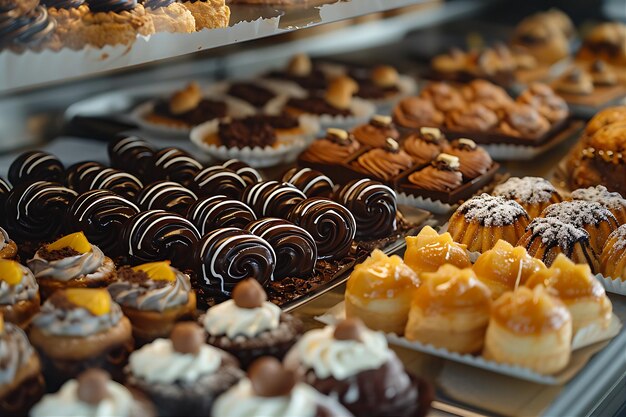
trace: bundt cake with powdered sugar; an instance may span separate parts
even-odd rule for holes
[[[626,199],[620,194],[616,192],[610,192],[604,185],[598,185],[594,187],[582,188],[573,191],[571,194],[572,200],[580,200],[593,202],[597,202],[609,210],[615,217],[620,225],[626,224]]]
[[[505,182],[495,187],[493,193],[494,196],[501,196],[510,200],[514,200],[520,204],[527,212],[531,219],[538,217],[541,212],[548,206],[552,204],[561,202],[562,198],[554,186],[548,180],[538,177],[526,177],[520,178],[516,177],[512,177]]]

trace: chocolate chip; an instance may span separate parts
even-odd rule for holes
[[[110,380],[110,375],[105,371],[101,369],[89,369],[77,377],[78,385],[77,392],[77,396],[80,401],[93,405],[97,405],[109,395],[107,385]]]
[[[206,336],[203,329],[193,322],[182,322],[175,325],[170,336],[175,351],[182,354],[198,354],[205,341]]]
[[[362,341],[362,332],[364,331],[365,327],[363,323],[360,319],[352,318],[348,318],[338,323],[336,327],[333,335],[335,339],[340,340],[345,340]]]
[[[241,308],[252,309],[261,307],[267,299],[267,295],[262,287],[256,279],[249,278],[236,285],[232,293],[232,297],[236,305]]]
[[[297,382],[295,373],[291,371],[284,369],[282,365],[276,358],[270,357],[263,357],[253,362],[249,369],[248,374],[254,391],[258,396],[265,397],[274,397],[283,396],[289,394]]]

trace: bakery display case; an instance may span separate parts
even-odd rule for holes
[[[0,416],[73,414],[240,416],[620,416],[626,414],[626,211],[626,7],[621,0],[528,2],[457,0],[0,0]]]

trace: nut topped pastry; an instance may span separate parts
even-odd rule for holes
[[[426,127],[421,127],[418,132],[412,133],[407,136],[402,143],[402,147],[413,159],[416,165],[421,165],[429,163],[437,157],[449,145],[444,134],[438,128]]]
[[[404,128],[413,129],[423,127],[432,127],[441,126],[444,122],[444,114],[435,107],[431,100],[419,97],[407,97],[397,103],[392,112],[393,121],[399,126]]]
[[[473,140],[465,138],[461,138],[453,141],[450,144],[444,151],[446,153],[455,156],[459,159],[460,164],[459,168],[465,180],[470,180],[486,173],[493,164],[493,160],[487,151],[483,148],[477,145]]]
[[[325,138],[315,140],[301,156],[301,158],[311,162],[331,164],[341,163],[346,161],[350,157],[356,153],[360,147],[360,143],[350,134],[344,130],[332,128],[328,128]]]
[[[366,152],[358,157],[352,164],[355,169],[363,173],[385,181],[389,181],[402,172],[410,168],[413,164],[413,160],[405,151],[401,149],[398,143],[393,138],[387,138],[386,143],[384,148],[376,148]]]
[[[408,236],[405,238],[407,246],[404,256],[404,260],[408,266],[414,270],[419,275],[425,272],[436,272],[443,265],[447,263],[462,268],[466,268],[471,266],[470,258],[465,245],[459,244],[453,241],[450,233],[446,232],[440,235],[431,226],[425,226],[417,236]]]
[[[0,312],[4,317],[5,321],[13,323],[22,328],[26,328],[35,314],[39,311],[40,305],[39,286],[31,271],[17,262],[9,260],[0,260]]]
[[[463,177],[460,170],[459,158],[445,153],[440,153],[431,164],[422,169],[411,174],[408,178],[409,182],[427,190],[447,192],[455,189],[462,185],[463,181]]]
[[[354,138],[364,145],[374,147],[385,147],[387,138],[391,138],[395,140],[399,140],[400,135],[398,131],[395,127],[392,118],[388,116],[375,115],[370,119],[369,123],[355,127],[352,131]]]
[[[562,197],[556,189],[548,180],[538,177],[513,177],[495,187],[492,194],[496,196],[501,196],[518,202],[527,212],[531,219],[538,217],[545,208],[552,204],[558,203],[562,201]]]

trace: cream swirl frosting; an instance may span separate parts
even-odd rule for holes
[[[33,258],[27,261],[28,266],[34,273],[36,278],[51,278],[60,281],[68,281],[76,278],[83,277],[96,280],[101,279],[113,271],[114,267],[112,261],[105,257],[102,251],[96,246],[92,245],[90,251],[82,254],[57,260],[49,261],[43,258],[38,250]]]
[[[158,339],[153,342],[132,353],[129,360],[129,366],[133,375],[151,383],[157,383],[172,384],[178,381],[190,383],[196,381],[204,375],[214,373],[220,368],[222,353],[217,349],[204,343],[197,354],[183,354],[175,351],[172,341],[168,339]]]
[[[242,308],[237,306],[233,300],[229,300],[209,309],[202,319],[202,323],[206,331],[211,335],[216,336],[225,335],[231,339],[241,335],[251,338],[256,336],[266,331],[278,328],[280,322],[281,308],[272,303],[268,302],[264,302],[262,306],[257,308]]]
[[[10,384],[14,381],[16,375],[19,370],[28,363],[32,356],[34,351],[28,340],[27,335],[17,326],[5,321],[4,326],[4,331],[0,333],[0,394],[2,391],[3,386]]]
[[[12,285],[5,281],[0,279],[0,305],[12,305],[18,303],[16,302],[31,300],[37,294],[39,287],[31,271],[27,268],[21,265],[18,266],[22,272],[22,278],[20,282],[14,285]]]
[[[60,390],[56,393],[46,395],[30,412],[30,417],[48,417],[57,416],[61,414],[66,417],[130,417],[135,415],[136,408],[134,399],[131,393],[122,385],[113,381],[107,381],[107,387],[108,394],[105,399],[94,405],[81,401],[78,397],[78,382],[75,380],[70,380],[64,384]]]
[[[177,270],[175,272],[175,282],[170,282],[162,280],[156,281],[149,279],[144,282],[133,282],[120,280],[108,286],[108,291],[116,302],[123,306],[146,311],[161,311],[179,306],[184,305],[189,301],[189,294],[191,290],[191,285],[189,276]]]
[[[68,306],[55,306],[50,299],[43,304],[40,312],[33,319],[32,325],[42,330],[42,332],[56,336],[87,336],[104,331],[118,324],[123,316],[122,311],[119,305],[115,303],[111,303],[111,308],[109,313],[100,315],[95,315],[86,309],[75,305],[72,309]]]
[[[335,326],[328,326],[322,329],[315,329],[308,332],[300,339],[287,355],[284,362],[286,368],[295,370],[302,367],[313,370],[318,379],[333,377],[338,380],[343,380],[366,370],[378,369],[392,357],[392,353],[389,349],[384,333],[367,330],[362,332],[360,341],[352,340],[338,340],[334,338]]]

